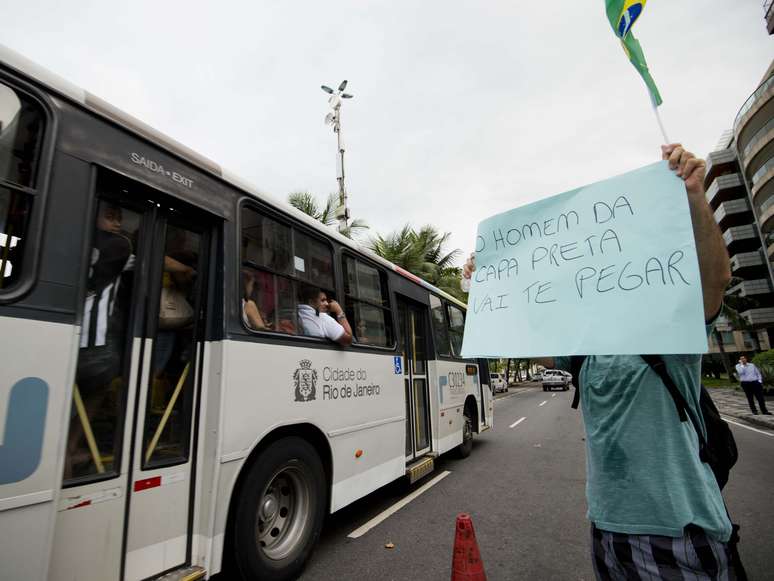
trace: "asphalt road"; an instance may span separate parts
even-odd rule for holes
[[[736,441],[739,453],[739,460],[732,470],[729,481],[723,492],[732,521],[741,524],[739,550],[744,565],[751,581],[774,579],[774,491],[774,433],[757,427],[750,429],[731,424],[731,428]],[[743,424],[742,420],[726,418],[738,423]]]
[[[437,462],[435,474],[450,470],[448,476],[360,538],[351,539],[346,536],[434,476],[429,477],[411,487],[399,484],[390,485],[331,516],[323,529],[322,539],[301,579],[310,581],[332,579],[449,580],[456,516],[463,511],[471,514],[487,577],[491,581],[521,579],[556,579],[589,580],[594,578],[588,555],[588,525],[585,519],[585,469],[583,433],[580,414],[570,408],[571,392],[546,393],[531,389],[498,398],[495,405],[495,428],[475,437],[472,455],[463,461],[444,457]],[[521,418],[526,418],[513,428],[508,427]],[[395,544],[393,549],[384,548],[387,543]]]
[[[585,455],[581,414],[570,408],[572,391],[545,393],[538,389],[517,389],[497,399],[495,406],[495,428],[475,437],[472,455],[463,461],[445,457],[438,459],[435,472],[411,487],[399,482],[385,487],[328,518],[320,542],[301,580],[449,580],[450,574],[456,514],[463,512],[471,514],[487,577],[490,581],[528,579],[594,580],[588,552],[588,524],[585,518]],[[771,551],[774,527],[774,436],[732,425],[741,456],[725,492],[731,515],[742,524],[741,552],[750,580],[774,579],[774,555]],[[361,537],[352,540],[349,534],[446,470],[449,474]]]

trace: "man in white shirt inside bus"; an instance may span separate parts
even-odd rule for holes
[[[324,337],[343,346],[351,345],[353,336],[351,328],[341,307],[335,300],[328,300],[327,295],[317,287],[305,286],[300,290],[300,301],[297,310],[299,324],[304,335],[315,337]]]

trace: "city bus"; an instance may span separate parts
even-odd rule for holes
[[[418,480],[432,471],[436,457],[447,452],[470,455],[474,435],[492,427],[493,406],[486,361],[461,358],[465,304],[223,170],[220,166],[4,47],[0,51],[0,378],[0,577],[4,580],[79,580],[201,579],[226,570],[247,579],[284,579],[297,577],[319,537],[325,517],[396,479]],[[335,342],[311,332],[306,316],[330,326],[326,298],[342,305],[336,324],[349,327],[351,340]]]

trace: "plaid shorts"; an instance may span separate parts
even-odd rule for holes
[[[592,560],[597,581],[661,580],[670,581],[734,581],[737,577],[729,566],[731,558],[727,544],[709,538],[701,528],[690,525],[686,528],[683,537],[671,537],[655,535],[634,535],[604,531],[591,524]]]

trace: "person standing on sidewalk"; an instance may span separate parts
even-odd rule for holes
[[[757,398],[761,412],[765,415],[771,415],[766,406],[763,394],[762,380],[762,376],[758,368],[752,363],[748,363],[746,356],[742,355],[736,367],[737,374],[738,374],[741,386],[747,398],[751,411],[754,415],[758,414],[754,401],[754,397]]]
[[[709,465],[700,460],[698,439],[691,422],[681,422],[666,386],[643,358],[637,355],[602,355],[585,357],[579,375],[580,399],[586,437],[588,518],[591,522],[591,553],[597,580],[663,579],[736,580],[736,557],[731,525],[717,481]],[[662,158],[685,184],[699,263],[705,320],[710,326],[718,314],[731,273],[725,244],[704,194],[705,163],[678,144],[662,146]],[[702,355],[662,355],[667,371],[695,417],[701,418],[699,406]],[[569,368],[569,357],[539,359],[545,367]],[[469,277],[475,267],[473,257],[466,263],[463,276]]]

